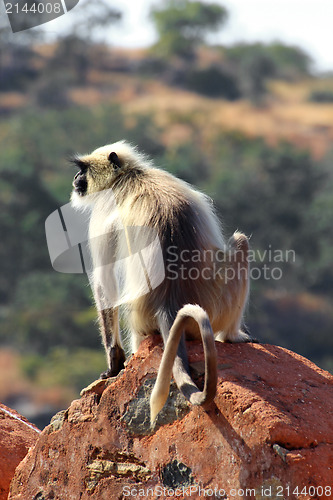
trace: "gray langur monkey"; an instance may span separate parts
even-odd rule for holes
[[[90,247],[93,264],[92,281],[94,297],[99,313],[100,328],[108,360],[108,370],[100,376],[104,378],[116,375],[124,367],[125,356],[120,337],[118,312],[119,306],[107,301],[113,276],[112,269],[104,264],[115,255],[122,244],[115,233],[116,219],[112,214],[115,201],[121,225],[125,230],[135,227],[152,228],[158,236],[165,267],[165,279],[154,289],[150,288],[148,293],[128,300],[126,307],[126,319],[132,342],[132,350],[136,351],[141,341],[145,336],[160,332],[164,342],[164,351],[156,382],[150,399],[151,417],[152,424],[167,400],[172,373],[179,389],[191,403],[200,405],[212,401],[216,395],[217,373],[217,359],[215,339],[226,342],[247,342],[253,340],[241,328],[243,313],[248,298],[248,240],[244,234],[237,232],[225,243],[218,219],[214,212],[211,199],[185,182],[162,170],[157,168],[133,147],[123,140],[97,149],[89,155],[75,157],[73,161],[80,169],[73,180],[72,206],[79,209],[89,207],[90,213],[89,231]],[[203,343],[205,359],[205,376],[204,389],[200,391],[190,376],[184,338],[201,338]],[[135,280],[136,269],[130,269],[130,279]]]

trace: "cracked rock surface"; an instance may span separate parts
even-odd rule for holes
[[[0,403],[0,500],[5,500],[8,496],[10,483],[17,466],[25,456],[31,446],[35,444],[40,432],[39,429],[32,424],[25,418],[15,411]]]
[[[100,381],[83,391],[81,399],[75,400],[67,410],[55,416],[18,468],[11,485],[9,500],[45,499],[73,500],[86,499],[122,499],[127,497],[162,498],[181,498],[200,498],[208,491],[209,498],[251,498],[256,499],[267,498],[267,492],[271,492],[270,498],[314,498],[312,488],[332,487],[330,499],[333,495],[333,376],[299,355],[277,346],[254,344],[227,344],[217,343],[219,380],[216,398],[213,403],[204,408],[191,406],[172,385],[168,402],[152,431],[149,426],[149,396],[161,358],[162,348],[158,336],[144,340],[140,348],[117,378]],[[187,342],[189,357],[198,386],[202,381],[203,350],[200,342]]]

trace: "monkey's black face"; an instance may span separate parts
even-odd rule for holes
[[[82,197],[88,194],[90,194],[109,188],[112,182],[122,171],[123,163],[115,152],[107,153],[94,153],[83,157],[75,157],[71,160],[80,170],[75,176],[72,184],[74,188],[74,192]]]
[[[79,171],[75,176],[73,181],[73,185],[75,192],[79,194],[81,196],[85,195],[87,191],[88,185],[86,173]]]
[[[78,159],[73,159],[74,163],[80,168],[80,171],[74,176],[73,183],[72,182],[75,192],[81,196],[85,195],[87,191],[88,186],[87,175],[88,168],[86,164]]]

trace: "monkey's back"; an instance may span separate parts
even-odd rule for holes
[[[207,279],[207,267],[213,267],[213,261],[206,258],[218,249],[223,250],[224,243],[219,222],[214,212],[211,199],[199,192],[186,183],[162,170],[153,168],[147,168],[128,175],[123,175],[113,187],[113,191],[121,214],[122,221],[125,226],[147,226],[156,230],[162,248],[165,270],[165,278],[162,284],[138,301],[135,307],[146,309],[153,312],[164,308],[173,312],[178,310],[187,303],[199,304],[214,316],[216,307],[221,298],[221,288],[212,277]]]

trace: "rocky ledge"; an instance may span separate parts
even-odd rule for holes
[[[227,344],[217,343],[219,380],[215,401],[205,408],[191,406],[180,394],[176,387],[172,385],[168,402],[159,417],[154,430],[149,427],[149,396],[161,358],[162,348],[158,336],[144,341],[123,372],[117,378],[100,381],[84,391],[81,399],[75,400],[68,409],[56,415],[16,470],[9,496],[10,500],[37,500],[119,499],[140,497],[149,498],[202,498],[229,499],[300,498],[333,498],[333,376],[299,355],[277,346],[254,344]],[[201,343],[187,342],[190,362],[198,384],[202,382],[203,354]]]

